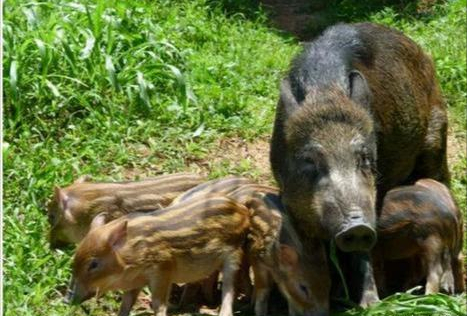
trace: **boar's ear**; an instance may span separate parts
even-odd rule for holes
[[[83,175],[81,176],[72,183],[74,184],[78,184],[90,181],[93,178],[89,175]]]
[[[124,245],[126,241],[127,231],[127,222],[126,220],[119,223],[114,227],[110,233],[108,240],[108,243],[111,248],[115,251],[119,249]]]
[[[366,80],[362,74],[359,71],[353,70],[349,74],[349,96],[354,102],[363,106],[367,109],[369,109],[371,100],[371,93]]]
[[[290,115],[296,110],[299,106],[295,97],[292,92],[291,85],[289,79],[288,80],[287,78],[282,80],[280,88],[280,102],[285,110],[285,114]]]
[[[285,267],[293,269],[297,266],[298,262],[298,254],[296,250],[292,247],[281,243],[280,248],[280,252],[279,256],[280,264]]]
[[[104,212],[97,214],[93,219],[90,226],[90,230],[92,230],[96,228],[104,225],[108,222],[107,217],[108,214]]]

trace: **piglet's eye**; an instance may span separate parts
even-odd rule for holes
[[[90,263],[89,264],[88,271],[92,271],[98,268],[99,264],[97,260],[98,259],[92,259]]]

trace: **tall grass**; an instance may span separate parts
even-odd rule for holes
[[[247,1],[242,2],[193,0],[63,1],[56,0],[34,1],[11,0],[4,2],[3,46],[4,128],[4,299],[5,315],[85,315],[84,310],[70,308],[61,302],[69,274],[71,251],[52,252],[48,249],[47,236],[48,226],[43,206],[54,186],[68,184],[79,175],[91,174],[98,179],[119,179],[137,174],[146,175],[190,169],[189,161],[193,158],[203,158],[209,163],[209,152],[215,138],[238,135],[248,139],[270,133],[279,79],[292,57],[300,48],[295,40],[268,27],[265,16]],[[372,12],[367,18],[400,28],[421,43],[434,56],[442,86],[449,104],[456,132],[465,129],[463,121],[465,94],[465,35],[464,0],[444,3],[429,19],[417,20],[390,10]],[[453,187],[458,198],[465,207],[465,154],[454,167]],[[107,315],[116,309],[116,301],[107,298],[100,305],[90,304],[93,315]],[[455,310],[462,308],[455,298],[437,297]],[[395,304],[409,304],[403,296],[383,304],[388,311]],[[422,297],[418,304],[430,305],[432,298]],[[226,173],[232,167],[224,166],[216,173]],[[246,165],[242,170],[247,173],[256,173]],[[363,313],[352,310],[349,315]]]
[[[275,102],[278,78],[297,48],[293,42],[270,31],[262,23],[263,17],[259,14],[250,21],[241,16],[225,17],[218,4],[202,1],[53,1],[9,1],[5,2],[4,39],[4,111],[5,115],[4,162],[4,211],[5,289],[5,315],[60,315],[69,313],[69,308],[62,303],[62,293],[69,275],[70,252],[51,252],[48,248],[46,219],[43,206],[54,185],[69,184],[77,175],[88,173],[98,178],[117,179],[134,170],[138,174],[152,174],[186,169],[186,160],[193,155],[205,155],[212,139],[222,133],[233,133],[251,137],[268,131]],[[102,313],[106,306],[96,309],[95,313]]]
[[[286,66],[288,57],[294,50],[284,39],[269,33],[260,24],[241,19],[229,20],[202,1],[188,2],[176,6],[171,1],[159,1],[155,3],[136,1],[102,1],[82,3],[67,1],[27,2],[14,1],[7,3],[4,27],[4,40],[5,58],[4,63],[6,128],[22,131],[25,122],[38,124],[40,129],[49,130],[51,124],[58,128],[66,127],[73,119],[88,118],[91,114],[102,120],[109,118],[124,121],[141,118],[152,118],[163,124],[180,124],[193,130],[203,124],[226,130],[230,129],[235,116],[243,116],[252,104],[261,103],[260,97],[273,93],[277,85],[264,85],[265,79],[276,78],[278,73]],[[272,57],[270,52],[277,46],[281,48]],[[279,62],[281,67],[268,67]],[[240,42],[230,40],[234,38],[243,38]]]

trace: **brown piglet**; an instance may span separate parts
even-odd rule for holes
[[[73,260],[73,276],[70,288],[69,299],[71,303],[78,304],[94,296],[99,296],[110,290],[123,290],[124,294],[118,316],[128,315],[142,287],[148,285],[152,296],[152,307],[156,315],[165,316],[171,285],[175,283],[184,283],[197,281],[206,277],[216,270],[221,270],[223,275],[221,316],[231,316],[234,296],[234,278],[240,264],[246,238],[250,225],[250,216],[247,208],[226,197],[216,196],[204,196],[198,199],[192,199],[152,213],[131,213],[104,225],[105,218],[98,216],[94,219],[91,230],[79,245]]]
[[[52,249],[61,248],[69,244],[77,243],[82,240],[88,231],[92,220],[98,213],[105,212],[108,221],[112,220],[129,213],[137,211],[141,212],[152,211],[167,206],[179,195],[189,189],[201,183],[205,179],[195,174],[183,173],[164,175],[149,179],[139,181],[117,182],[89,182],[87,177],[81,177],[71,185],[64,188],[55,188],[54,195],[48,205],[48,219],[51,227],[50,232],[50,245]]]
[[[448,293],[457,293],[465,291],[462,253],[463,237],[463,225],[462,216],[448,188],[443,184],[431,179],[421,179],[413,185],[398,187],[388,192],[383,201],[383,206],[378,225],[378,241],[373,251],[376,278],[380,295],[385,296],[397,291],[404,291],[419,285],[425,285],[425,293],[429,294],[441,291]],[[425,284],[421,283],[426,280]]]
[[[204,182],[179,195],[172,201],[171,205],[173,205],[190,200],[200,198],[204,196],[215,195],[226,195],[245,185],[254,184],[249,178],[234,176],[225,177]],[[183,286],[183,291],[179,301],[178,308],[184,310],[188,307],[206,304],[211,306],[216,304],[218,289],[217,285],[219,277],[219,271],[216,271],[207,278],[199,282],[187,284]],[[240,287],[236,285],[236,293],[245,296],[249,296],[250,294],[251,285],[242,284]],[[245,266],[243,259],[242,266]]]
[[[259,185],[246,185],[227,195],[233,199],[249,208],[251,215],[251,226],[246,251],[249,262],[253,270],[254,278],[254,301],[255,315],[260,316],[267,315],[269,294],[274,281],[278,284],[279,289],[288,301],[289,315],[304,315],[323,316],[328,315],[328,293],[322,289],[321,285],[327,283],[327,276],[317,274],[313,267],[317,265],[323,265],[327,262],[318,262],[323,254],[307,253],[303,251],[303,246],[282,205],[276,188]],[[308,247],[308,249],[315,249],[317,253],[322,247]]]

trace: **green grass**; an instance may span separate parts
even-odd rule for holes
[[[4,172],[4,315],[86,315],[81,308],[72,309],[62,303],[62,293],[68,280],[71,252],[52,252],[48,249],[47,236],[48,226],[43,206],[55,185],[67,185],[79,175],[90,174],[99,179],[120,179],[131,174],[149,175],[164,172],[196,169],[189,161],[208,158],[215,140],[223,137],[240,136],[250,140],[270,133],[278,91],[278,83],[292,56],[299,51],[299,45],[294,39],[268,27],[265,16],[247,1],[237,4],[231,1],[69,1],[16,1],[4,2],[4,58],[3,62],[4,110],[4,142],[3,150]],[[465,62],[465,0],[459,0],[437,7],[432,15],[418,19],[392,9],[371,10],[368,17],[342,12],[343,18],[352,20],[369,19],[397,27],[422,44],[434,57],[442,87],[448,102],[453,130],[464,144],[466,83]],[[367,311],[350,311],[345,315],[382,315],[402,304],[418,316],[430,306],[461,311],[462,299],[437,295],[428,297],[397,296]],[[459,154],[453,169],[453,189],[461,206],[465,210],[466,162],[465,153]],[[238,166],[226,164],[208,166],[212,176],[233,172],[256,176],[257,172],[246,162]],[[117,306],[113,299],[105,299],[98,305],[90,304],[93,315],[106,315]]]

